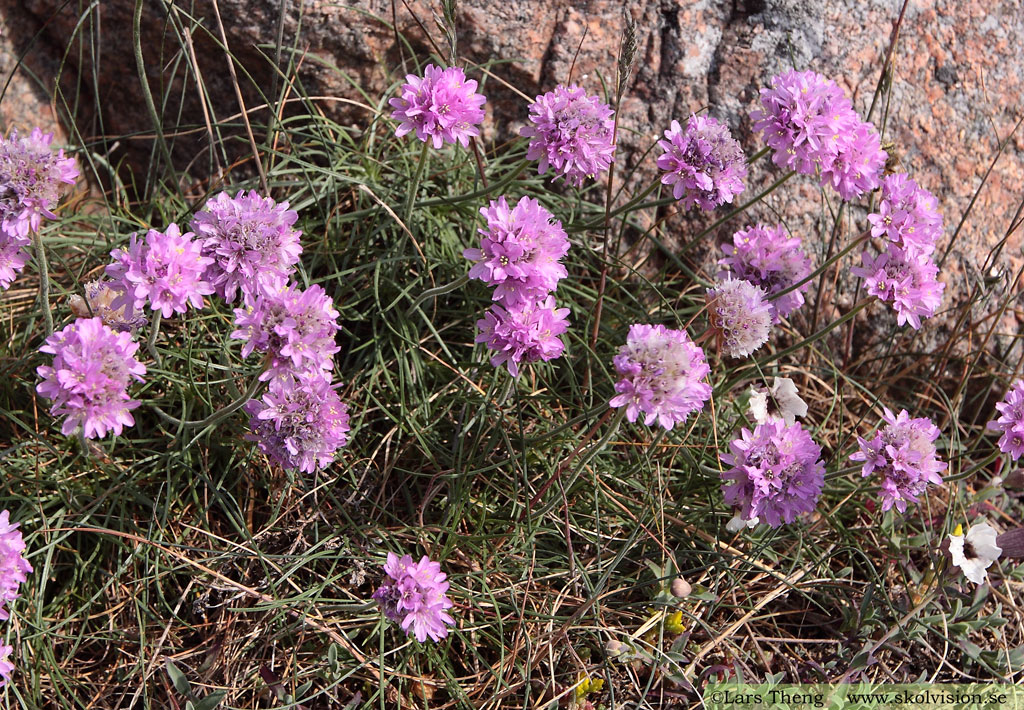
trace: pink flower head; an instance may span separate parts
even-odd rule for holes
[[[347,444],[350,427],[347,407],[340,399],[327,374],[321,371],[309,371],[298,374],[282,373],[270,380],[268,390],[260,400],[250,400],[244,408],[250,416],[250,433],[244,438],[256,442],[259,448],[275,463],[286,469],[296,469],[307,474],[326,467],[334,460],[337,450]]]
[[[1019,459],[1024,453],[1024,380],[1016,380],[1006,393],[1002,401],[995,405],[1000,415],[997,419],[987,423],[987,429],[1003,432],[998,444],[1001,451],[1010,455],[1013,460]]]
[[[135,424],[130,411],[140,405],[126,394],[131,380],[141,381],[147,369],[133,357],[139,346],[127,332],[118,333],[96,318],[81,318],[48,337],[39,351],[55,355],[52,366],[39,366],[36,373],[44,379],[36,387],[38,394],[54,401],[50,411],[55,416],[66,415],[61,432],[68,436],[81,425],[85,438],[104,437],[109,430],[120,436],[123,427]]]
[[[823,156],[821,162],[821,184],[830,186],[838,192],[841,198],[847,201],[858,197],[877,188],[888,157],[886,151],[882,150],[879,135],[872,124],[860,121],[842,140],[835,155]]]
[[[675,424],[684,422],[691,413],[701,410],[712,394],[712,387],[703,381],[710,371],[702,349],[691,341],[685,330],[673,330],[660,325],[632,324],[629,329],[627,340],[613,360],[615,371],[623,377],[615,385],[616,394],[608,404],[614,408],[626,406],[626,418],[634,423],[642,411],[645,423],[648,427],[656,421],[667,430],[671,430]]]
[[[943,232],[943,218],[937,207],[937,200],[930,192],[922,188],[904,172],[887,176],[882,181],[882,189],[877,212],[867,215],[872,226],[871,233],[873,237],[885,239],[906,252],[927,256],[932,255]]]
[[[773,227],[759,224],[736,232],[731,243],[723,244],[722,249],[726,256],[717,261],[724,269],[717,274],[719,279],[732,277],[749,282],[764,289],[769,297],[796,284],[808,276],[811,271],[811,261],[802,248],[800,238],[790,237],[782,225]],[[787,316],[804,304],[803,292],[809,287],[808,283],[769,302],[773,312],[773,323]]]
[[[895,506],[900,513],[905,512],[908,502],[916,502],[929,483],[943,484],[941,473],[947,465],[938,458],[934,442],[940,435],[938,428],[927,418],[911,418],[905,409],[896,417],[888,408],[884,408],[883,425],[872,440],[866,440],[858,436],[858,440],[861,450],[849,456],[851,461],[863,461],[862,476],[867,477],[877,470],[882,478],[880,494],[882,498],[882,510],[886,511]]]
[[[411,74],[406,76],[406,83],[401,87],[400,96],[389,100],[389,104],[393,107],[392,117],[400,122],[395,134],[401,137],[412,131],[424,142],[430,141],[435,149],[440,149],[444,143],[453,144],[457,141],[467,148],[470,136],[479,136],[477,125],[483,122],[485,114],[482,108],[487,99],[476,91],[477,81],[467,79],[461,68],[451,67],[443,69],[431,64],[426,67],[423,79]]]
[[[165,232],[149,229],[143,241],[133,234],[127,250],[115,250],[110,253],[115,262],[106,267],[106,275],[123,283],[127,296],[133,299],[132,308],[142,310],[147,303],[154,311],[160,311],[165,319],[176,313],[185,313],[189,305],[200,310],[205,304],[203,296],[212,294],[215,290],[204,278],[204,273],[213,260],[201,255],[201,244],[193,240],[191,231],[183,234],[175,223],[170,223]]]
[[[287,281],[293,272],[302,251],[300,241],[301,231],[293,228],[299,214],[289,208],[288,202],[277,202],[254,191],[241,191],[233,198],[225,191],[210,199],[194,217],[191,226],[202,245],[202,255],[211,259],[205,277],[216,289],[216,293],[229,302],[234,301],[239,291],[249,301],[261,291]]]
[[[530,160],[539,160],[539,174],[544,175],[553,166],[557,177],[563,177],[571,185],[582,187],[585,179],[597,180],[609,167],[614,158],[614,111],[596,96],[587,96],[582,87],[560,85],[553,90],[536,98],[529,108],[529,119],[533,125],[521,128],[520,135],[530,138],[526,158]]]
[[[24,554],[26,547],[21,532],[17,529],[20,523],[11,523],[9,518],[10,514],[8,510],[3,510],[0,514],[0,620],[5,620],[9,618],[9,610],[4,606],[18,598],[20,585],[26,581],[28,575],[33,569],[30,563],[25,559]]]
[[[16,130],[12,130],[8,138],[0,137],[0,231],[10,236],[28,240],[29,233],[38,231],[41,225],[41,217],[55,219],[56,215],[52,211],[59,199],[62,184],[72,185],[79,174],[75,160],[65,157],[62,149],[54,153],[50,147],[54,134],[43,134],[40,128],[35,128],[27,138],[19,138]]]
[[[495,304],[476,325],[480,331],[474,342],[485,343],[488,348],[497,352],[490,359],[491,365],[498,367],[504,364],[512,376],[519,375],[519,364],[551,360],[560,356],[564,351],[565,346],[560,336],[568,329],[567,317],[570,312],[569,308],[556,309],[554,298],[549,296],[542,300],[525,303],[514,308],[507,309]]]
[[[524,196],[511,211],[503,196],[480,211],[487,221],[486,228],[478,230],[482,236],[481,247],[463,250],[465,257],[475,262],[469,273],[470,278],[475,278],[495,287],[493,299],[507,308],[514,308],[543,297],[556,288],[558,281],[566,276],[567,272],[560,260],[569,250],[569,241],[560,223],[536,200]]]
[[[710,117],[692,115],[684,132],[678,121],[672,121],[670,130],[665,132],[665,140],[660,140],[657,145],[666,152],[658,158],[657,165],[663,172],[661,183],[673,186],[673,197],[681,201],[684,209],[689,209],[695,204],[705,211],[709,211],[724,203],[732,203],[734,196],[744,191],[744,181],[748,171],[740,144],[732,136],[727,126]]]
[[[852,268],[850,273],[864,278],[868,293],[894,305],[899,326],[908,323],[915,329],[921,328],[921,318],[928,318],[933,316],[941,304],[945,284],[937,280],[938,269],[929,255],[909,252],[892,243],[887,243],[885,252],[873,257],[867,250],[862,255],[862,266]]]
[[[800,515],[813,511],[823,488],[824,480],[824,466],[820,459],[821,449],[799,423],[787,425],[782,419],[772,419],[756,426],[753,432],[745,428],[741,428],[741,436],[729,443],[730,453],[722,454],[721,460],[732,467],[721,474],[723,494],[726,502],[740,508],[740,516],[747,521],[755,517],[762,519],[772,527],[778,527],[784,523],[791,523]]]
[[[410,555],[399,556],[389,552],[384,567],[387,578],[372,596],[380,605],[385,616],[400,625],[403,631],[414,636],[420,642],[425,642],[428,637],[435,642],[449,635],[447,626],[456,624],[454,620],[446,611],[454,605],[446,594],[449,588],[445,573],[440,572],[440,564],[429,560],[428,556],[423,556],[419,562],[414,562]]]
[[[761,107],[751,112],[755,131],[762,132],[766,143],[773,149],[773,163],[810,176],[820,171],[820,183],[834,188],[845,201],[876,188],[888,156],[881,148],[877,132],[871,124],[860,120],[848,99],[836,83],[814,72],[789,71],[772,78],[771,87],[761,89]]]
[[[744,280],[728,278],[717,282],[715,286],[707,291],[706,300],[709,324],[714,333],[721,353],[734,359],[748,356],[767,342],[774,316],[774,311],[766,300],[767,293],[761,287]]]
[[[334,340],[339,327],[337,321],[339,314],[334,308],[332,300],[318,284],[304,290],[293,283],[275,290],[268,290],[256,296],[252,303],[234,310],[236,330],[229,337],[246,341],[241,350],[244,358],[255,352],[269,353],[272,366],[259,377],[266,380],[284,371],[300,372],[308,370],[333,370],[333,355],[340,350]]]

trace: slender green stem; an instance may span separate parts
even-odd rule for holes
[[[242,396],[224,407],[214,412],[202,420],[181,420],[165,412],[154,404],[153,409],[164,419],[176,425],[191,428],[202,428],[218,423],[243,407],[247,402],[251,400],[264,383],[256,376]]]
[[[39,291],[39,299],[45,325],[47,338],[54,330],[53,318],[49,302],[50,284],[48,272],[48,263],[44,244],[38,232],[33,232],[32,239],[35,249],[37,266],[40,280]]]
[[[788,293],[797,289],[816,278],[866,240],[871,231],[867,231],[861,234],[848,245],[836,254],[825,261],[816,269],[803,279],[771,295],[768,300],[775,300]]]
[[[414,176],[409,191],[403,217],[405,223],[408,228],[415,203],[415,199],[424,170],[429,157],[428,153],[430,146],[430,142],[424,142]]]
[[[137,0],[133,17],[133,49],[144,101],[153,123],[157,141],[169,171],[173,171],[173,165],[169,149],[166,144],[162,129],[162,123],[158,114],[148,81],[142,49],[141,38],[141,19],[144,6],[144,0]]]
[[[162,320],[162,313],[156,310],[153,320],[149,337],[147,341],[147,350],[158,366],[162,364],[161,358],[156,346],[156,342],[159,332]]]
[[[423,291],[414,301],[405,312],[408,317],[419,305],[428,300],[444,294],[449,293],[465,286],[470,279],[467,273],[451,282]]]

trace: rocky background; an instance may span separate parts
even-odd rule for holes
[[[489,77],[472,68],[469,75],[483,79],[488,111],[487,139],[512,137],[526,116],[526,101],[511,86],[531,97],[568,79],[576,51],[572,79],[597,94],[601,76],[612,82],[624,8],[640,24],[640,59],[621,109],[623,149],[650,145],[671,122],[706,107],[718,118],[726,120],[750,153],[760,147],[747,116],[772,74],[791,67],[816,70],[838,81],[863,117],[867,113],[901,5],[900,0],[838,1],[792,0],[463,0],[460,8],[459,53],[467,62],[488,66]],[[987,255],[1004,238],[1024,197],[1024,129],[1013,130],[1024,114],[1024,10],[1019,0],[910,0],[892,59],[891,90],[872,116],[904,169],[940,198],[950,240],[976,192],[977,198],[956,239],[944,269],[948,305],[956,305],[971,288],[983,283],[995,294],[1010,288],[1021,262],[1021,228],[1010,235],[997,262],[985,264]],[[218,9],[230,51],[238,63],[243,104],[251,111],[280,95],[293,73],[329,116],[356,125],[370,121],[371,111],[338,99],[377,103],[400,76],[410,47],[422,57],[430,50],[425,31],[441,42],[433,24],[430,3],[419,0],[248,0],[194,0],[188,3],[146,2],[141,20],[143,57],[154,97],[170,96],[161,113],[168,125],[238,120],[239,104],[220,41]],[[91,5],[83,0],[0,0],[0,70],[7,81],[0,107],[0,128],[42,126],[84,143],[111,165],[144,167],[154,154],[153,123],[144,103],[132,42],[133,1],[107,0]],[[798,177],[756,209],[766,221],[781,215],[792,230],[817,236],[823,227],[821,194],[808,179]],[[171,148],[178,167],[202,179],[221,166],[204,128],[172,139]],[[765,160],[743,197],[754,195],[773,175]],[[705,217],[676,222],[678,232],[701,227]],[[1019,314],[1010,312],[999,329],[1016,333]],[[1001,142],[1007,141],[981,192],[977,192]],[[67,134],[73,124],[82,135]]]

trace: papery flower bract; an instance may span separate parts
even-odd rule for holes
[[[26,546],[21,533],[18,529],[19,523],[11,523],[9,510],[3,510],[0,514],[0,620],[5,620],[9,618],[9,609],[5,606],[19,597],[19,586],[26,581],[28,573],[32,572],[33,568],[23,555]]]
[[[615,384],[616,395],[608,403],[613,408],[626,407],[626,418],[633,423],[643,412],[645,425],[651,425],[656,421],[667,430],[671,430],[675,424],[684,422],[691,413],[701,410],[712,394],[712,387],[702,380],[711,372],[702,349],[692,342],[685,330],[673,330],[660,325],[632,324],[629,329],[627,340],[613,360],[616,372],[623,377]]]
[[[915,329],[921,328],[921,318],[928,318],[933,316],[941,304],[945,284],[937,280],[938,269],[929,256],[906,251],[890,242],[883,253],[873,256],[867,251],[862,253],[862,266],[851,268],[851,273],[864,278],[867,292],[883,301],[891,302],[897,314],[898,325],[910,324]]]
[[[414,562],[410,555],[399,556],[389,552],[384,567],[387,578],[372,596],[380,605],[386,617],[399,624],[405,633],[414,635],[418,641],[425,642],[428,637],[435,642],[449,635],[447,625],[454,625],[455,621],[446,611],[454,605],[447,595],[449,587],[446,574],[440,571],[440,563],[431,561],[424,555],[419,562]]]
[[[337,450],[347,444],[350,429],[348,409],[332,386],[328,374],[320,371],[299,374],[283,373],[271,379],[267,391],[260,400],[249,400],[244,409],[250,416],[249,426],[251,431],[245,438],[254,442],[275,463],[286,469],[310,473],[326,467],[334,460]]]
[[[302,249],[300,242],[301,231],[293,228],[298,216],[297,211],[289,209],[289,202],[276,203],[271,197],[264,197],[254,190],[247,193],[243,189],[233,198],[226,192],[222,192],[207,201],[202,210],[195,214],[191,226],[202,245],[203,256],[211,258],[205,277],[215,289],[217,294],[229,302],[234,301],[239,291],[249,300],[261,291],[287,281],[299,260]]]
[[[722,244],[722,250],[727,255],[717,261],[724,269],[717,274],[719,279],[730,277],[746,281],[764,289],[769,297],[792,286],[807,277],[811,271],[811,261],[802,248],[800,238],[790,237],[781,224],[774,227],[758,224],[735,232],[730,243]],[[805,303],[803,293],[810,287],[808,283],[768,302],[773,310],[773,322],[786,317]]]
[[[527,303],[508,309],[494,304],[476,325],[480,332],[474,340],[478,343],[485,343],[488,348],[497,352],[489,359],[492,365],[499,368],[503,363],[513,377],[519,375],[519,364],[551,360],[560,356],[564,351],[565,346],[560,336],[567,331],[569,308],[556,309],[554,298],[549,296],[542,300]]]
[[[921,187],[904,172],[887,176],[882,181],[882,189],[877,211],[868,215],[873,237],[886,239],[904,251],[918,255],[931,255],[943,233],[943,217],[937,208],[938,202],[934,195]]]
[[[1002,401],[995,405],[1000,415],[997,419],[987,423],[987,429],[1003,432],[997,444],[1001,451],[1010,455],[1013,460],[1019,459],[1024,453],[1024,380],[1016,380],[1007,391]]]
[[[740,512],[736,512],[731,519],[727,522],[725,527],[727,532],[736,533],[745,528],[752,529],[760,523],[760,519],[756,516],[749,519],[745,519]]]
[[[430,141],[435,149],[440,149],[444,143],[461,143],[463,147],[468,147],[470,137],[480,135],[477,125],[483,122],[485,113],[482,107],[486,102],[486,98],[476,92],[477,81],[467,79],[462,69],[457,67],[441,68],[431,64],[426,67],[423,78],[408,74],[398,97],[389,99],[389,103],[393,108],[392,117],[400,122],[395,135],[401,137],[414,130],[420,140],[426,142]]]
[[[763,387],[752,388],[749,404],[750,413],[756,423],[761,424],[773,419],[781,419],[788,425],[794,424],[796,417],[805,417],[808,410],[807,404],[800,397],[793,381],[788,378],[775,377],[771,389]]]
[[[214,293],[213,287],[204,278],[205,271],[214,260],[201,255],[202,245],[193,239],[194,233],[188,232],[183,234],[175,223],[170,223],[163,233],[150,228],[142,241],[133,233],[127,250],[118,249],[110,252],[114,262],[107,266],[106,274],[116,280],[122,282],[135,310],[142,310],[147,304],[167,319],[175,313],[185,313],[189,305],[200,310],[205,304],[203,297]],[[115,301],[116,308],[124,304]]]
[[[49,412],[55,416],[66,415],[61,432],[68,436],[81,425],[85,438],[103,437],[109,430],[119,436],[124,426],[133,426],[134,420],[130,411],[140,405],[126,393],[132,379],[141,381],[147,369],[133,357],[139,346],[127,332],[118,333],[104,324],[99,317],[88,319],[79,319],[49,336],[39,351],[55,355],[52,366],[39,366],[36,373],[44,379],[35,388],[40,395],[54,401]]]
[[[721,352],[733,358],[746,357],[767,342],[773,320],[773,310],[765,299],[766,293],[761,287],[744,280],[729,278],[716,282],[714,288],[708,289],[706,299],[709,324],[714,333]]]
[[[267,380],[284,371],[302,372],[309,370],[333,370],[333,355],[340,350],[334,339],[339,327],[337,320],[340,314],[334,309],[332,300],[318,284],[303,290],[293,283],[285,287],[264,290],[243,308],[234,308],[236,328],[229,337],[244,340],[242,355],[247,358],[253,351],[269,353],[271,359],[270,368],[260,375],[260,380]]]
[[[567,236],[560,223],[536,200],[524,196],[511,211],[503,196],[479,211],[487,221],[486,227],[478,230],[482,236],[480,248],[465,249],[462,254],[474,263],[468,275],[496,287],[492,298],[507,308],[513,308],[543,297],[557,287],[558,281],[568,274],[560,260],[568,251],[570,246]]]
[[[81,318],[100,317],[104,324],[120,332],[132,332],[149,322],[146,316],[136,311],[134,305],[134,299],[126,298],[127,288],[123,281],[117,282],[103,279],[99,279],[84,284],[85,297],[74,294],[69,299],[69,307],[76,317]]]
[[[13,647],[0,642],[0,688],[3,688],[10,679],[15,667],[9,660],[13,652]]]
[[[883,425],[870,441],[857,436],[860,450],[850,456],[850,461],[863,461],[862,476],[866,477],[877,471],[882,478],[880,492],[882,499],[882,510],[886,511],[895,506],[899,512],[906,512],[907,502],[916,502],[929,484],[943,484],[941,473],[947,465],[938,458],[934,442],[940,435],[938,428],[927,418],[911,418],[905,409],[896,417],[888,408],[883,408]]]
[[[35,128],[27,138],[19,137],[16,130],[12,130],[8,138],[0,137],[0,231],[14,237],[27,238],[30,233],[39,231],[42,216],[55,220],[56,216],[52,211],[59,199],[62,185],[74,183],[79,174],[74,158],[65,158],[62,149],[54,153],[50,146],[54,135],[42,133],[41,129]]]
[[[673,120],[664,140],[658,140],[658,146],[666,152],[657,159],[657,165],[664,173],[660,179],[663,184],[672,185],[674,199],[681,201],[684,209],[689,209],[695,204],[707,212],[724,203],[731,203],[734,197],[743,191],[748,170],[740,144],[732,136],[727,126],[711,117],[692,115],[683,131],[678,121]]]
[[[598,179],[610,166],[614,158],[614,111],[596,96],[588,96],[582,87],[560,85],[553,90],[537,97],[529,108],[529,119],[533,125],[521,128],[520,135],[530,138],[526,158],[530,160],[539,160],[539,174],[544,175],[551,166],[558,177],[564,177],[567,182],[576,187],[582,187],[585,179]]]
[[[978,585],[983,584],[987,578],[987,569],[1002,555],[1002,549],[998,546],[996,531],[987,523],[980,523],[970,527],[965,537],[962,531],[962,526],[958,525],[955,531],[949,535],[949,551],[953,564],[961,569],[968,579]]]
[[[726,502],[739,508],[743,520],[750,520],[756,517],[765,521],[770,527],[778,527],[784,523],[791,523],[800,515],[813,511],[824,485],[824,464],[820,461],[821,449],[799,424],[786,425],[782,420],[772,420],[756,426],[753,432],[745,428],[741,429],[740,437],[729,443],[730,452],[721,455],[722,462],[732,467],[722,473],[722,491]]]

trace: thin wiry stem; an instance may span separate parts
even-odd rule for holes
[[[39,292],[39,299],[45,325],[47,337],[54,332],[53,318],[49,302],[50,284],[48,272],[48,264],[45,247],[38,232],[33,232],[32,239],[35,248],[36,260],[40,279]]]

